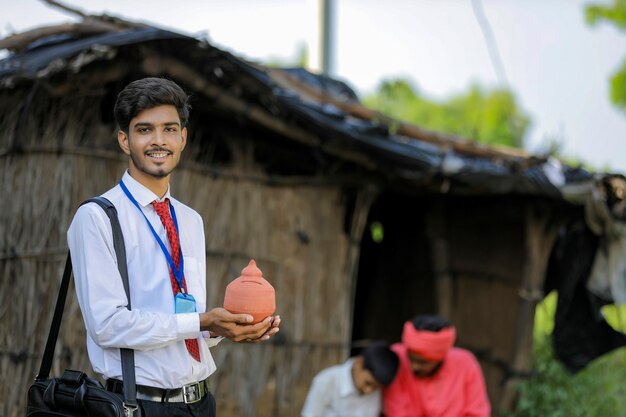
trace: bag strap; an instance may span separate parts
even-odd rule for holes
[[[62,280],[58,295],[52,322],[49,333],[40,368],[35,380],[45,380],[48,378],[50,371],[56,343],[58,335],[67,293],[72,269],[70,254],[68,253]]]
[[[72,270],[71,254],[68,253],[67,259],[50,330],[40,368],[35,380],[44,380],[48,378],[50,371],[61,322]],[[118,268],[128,300],[127,308],[131,310],[131,304],[126,256],[123,235],[115,206],[107,199],[103,197],[95,197],[85,201],[81,205],[93,202],[101,207],[109,218],[112,226],[114,248],[116,255]],[[137,409],[134,350],[126,348],[121,348],[121,362],[122,368],[124,403],[132,409]]]

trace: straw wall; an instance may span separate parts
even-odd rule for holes
[[[192,161],[186,161],[173,179],[172,191],[177,198],[195,208],[204,218],[207,249],[208,306],[220,306],[226,284],[237,276],[250,258],[254,259],[277,291],[278,314],[282,317],[281,331],[270,345],[237,345],[226,340],[212,350],[219,368],[212,381],[220,416],[292,416],[298,414],[312,376],[320,369],[343,360],[348,353],[350,308],[349,303],[352,262],[344,229],[345,208],[340,190],[336,187],[303,185],[268,186],[261,180],[263,172],[254,166],[232,167],[233,176],[209,176]],[[0,97],[0,169],[3,198],[0,202],[0,327],[0,416],[13,417],[23,414],[26,390],[38,368],[61,276],[66,250],[65,233],[77,206],[84,199],[103,192],[118,181],[127,163],[116,149],[112,126],[101,123],[100,92],[50,101],[44,91],[35,91],[30,94],[18,92]],[[58,376],[66,366],[91,372],[85,352],[83,322],[71,287],[52,372]]]
[[[450,317],[457,326],[460,345],[470,348],[476,353],[481,363],[493,409],[498,410],[506,379],[514,368],[513,361],[516,350],[520,298],[525,258],[523,205],[513,199],[502,198],[497,201],[486,199],[466,200],[461,210],[457,204],[450,204],[446,221],[449,249],[449,269],[453,277],[450,290],[451,306]]]

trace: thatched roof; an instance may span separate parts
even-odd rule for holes
[[[10,49],[10,55],[0,62],[0,91],[35,83],[44,83],[53,94],[58,95],[91,84],[104,84],[136,69],[101,65],[98,77],[82,78],[76,76],[97,63],[124,59],[129,47],[155,43],[157,49],[146,49],[140,59],[142,72],[149,75],[166,75],[184,84],[196,94],[208,99],[213,109],[227,116],[244,118],[250,122],[308,147],[313,151],[333,156],[392,180],[443,191],[489,194],[513,193],[563,199],[563,186],[590,181],[593,176],[584,170],[560,165],[517,149],[486,146],[466,139],[431,131],[392,119],[362,105],[355,94],[345,83],[299,69],[279,69],[248,62],[203,40],[166,30],[112,19],[92,16],[81,23],[43,28],[12,36],[0,41],[0,49]]]

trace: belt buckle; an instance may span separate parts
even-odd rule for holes
[[[202,395],[199,382],[189,384],[182,387],[183,393],[183,401],[186,403],[194,403],[200,400]]]
[[[124,403],[123,404],[124,417],[136,417],[138,414],[138,406],[136,405],[131,405]]]

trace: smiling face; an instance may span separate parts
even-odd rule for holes
[[[120,130],[118,134],[118,141],[121,148],[129,157],[129,172],[132,177],[161,197],[167,189],[170,175],[179,162],[182,151],[186,144],[187,130],[181,126],[180,118],[175,107],[171,105],[161,105],[141,111],[131,119],[127,133]]]

